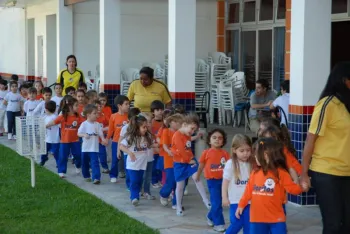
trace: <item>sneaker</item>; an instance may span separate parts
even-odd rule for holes
[[[152,184],[152,187],[156,189],[161,188],[161,185],[160,187],[159,183],[155,184]]]
[[[163,184],[161,182],[158,182],[158,185],[161,187],[159,188],[163,187]]]
[[[210,203],[206,203],[205,205],[209,211],[211,208],[211,204]]]
[[[163,206],[167,206],[168,204],[168,199],[166,198],[160,197],[160,202]],[[176,205],[175,208],[176,210]]]
[[[175,210],[177,209],[177,206],[176,205],[172,205],[172,209]]]
[[[182,209],[181,211],[177,211],[176,214],[177,216],[182,217],[184,216]]]
[[[110,172],[110,170],[108,169],[102,169],[102,173],[107,174],[111,173]]]
[[[117,183],[117,178],[111,178],[110,181],[112,183]]]
[[[135,199],[132,200],[132,204],[133,206],[137,206],[139,204],[139,200],[135,198]]]
[[[80,168],[75,168],[76,174],[78,174],[82,171],[81,170]]]
[[[121,178],[125,178],[126,176],[125,172],[119,172],[119,177]]]
[[[209,220],[208,214],[206,217],[208,226],[213,227],[214,227],[214,224],[212,220],[210,218]]]
[[[216,225],[218,226],[214,226],[213,230],[217,232],[225,232],[225,230],[226,230],[224,225]]]
[[[188,195],[188,191],[187,186],[184,191],[184,196],[187,196]]]
[[[100,180],[95,179],[93,182],[93,184],[100,184]]]
[[[87,182],[91,182],[93,180],[90,178],[85,178],[84,180]]]
[[[146,198],[144,199],[151,200],[155,200],[156,198],[156,197],[150,194],[146,193],[145,193],[142,195]]]
[[[11,140],[12,138],[12,134],[10,133],[8,133],[8,140]]]
[[[12,139],[12,140],[16,140],[17,139],[15,134],[14,136],[13,134]]]
[[[61,178],[65,178],[65,174],[63,173],[59,173],[59,177]]]

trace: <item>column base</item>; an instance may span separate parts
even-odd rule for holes
[[[186,112],[194,112],[195,110],[195,92],[171,92],[172,100],[173,98],[172,103],[173,105],[178,104],[182,105],[184,108]]]
[[[100,84],[100,91],[106,93],[108,97],[108,104],[112,107],[112,111],[114,114],[117,110],[114,104],[114,98],[119,95],[120,95],[120,85],[118,84]]]
[[[289,128],[291,135],[291,139],[294,146],[297,152],[297,156],[300,163],[302,160],[302,155],[306,138],[308,131],[314,107],[315,106],[307,106],[289,105]],[[297,196],[288,194],[288,201],[301,205],[317,205],[316,195],[314,189],[310,189],[309,192],[298,195]]]

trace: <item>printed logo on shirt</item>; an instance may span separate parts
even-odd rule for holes
[[[226,162],[226,161],[225,157],[222,157],[220,161],[220,164],[211,164],[210,168],[212,172],[221,171],[224,169]]]
[[[73,78],[71,78],[73,77],[69,78],[69,82],[73,82]]]
[[[140,147],[135,146],[134,148],[134,152],[139,151],[146,151],[147,149],[147,145],[148,144],[144,143],[140,145]]]
[[[123,121],[123,123],[121,124],[116,124],[116,128],[121,128],[126,125],[127,125],[128,122],[127,121]]]
[[[17,99],[11,99],[10,102],[19,102],[20,99],[19,98]]]
[[[92,136],[98,136],[98,134],[94,132],[95,133],[87,133],[87,135]]]
[[[77,121],[73,121],[72,124],[73,125],[67,125],[66,123],[65,128],[67,129],[71,129],[76,128],[78,124]]]
[[[28,112],[30,112],[34,111],[35,108],[31,109],[29,109]]]
[[[246,185],[248,182],[248,180],[244,180],[236,179],[238,180],[234,183],[237,185]]]
[[[83,117],[86,117],[84,115],[84,111],[83,113],[82,111],[80,115]]]
[[[186,144],[185,149],[187,150],[191,150],[191,141],[187,141]]]
[[[253,194],[256,194],[266,196],[273,196],[275,186],[275,182],[272,178],[268,178],[265,182],[263,186],[260,186],[254,185],[253,190]]]

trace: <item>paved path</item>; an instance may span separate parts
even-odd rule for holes
[[[152,193],[157,196],[157,200],[151,201],[145,200],[141,200],[139,206],[135,208],[131,204],[129,198],[129,192],[126,191],[124,180],[116,184],[110,184],[108,175],[102,174],[101,182],[100,186],[85,182],[81,175],[76,175],[73,165],[70,162],[68,166],[67,180],[73,184],[103,200],[107,203],[113,206],[119,210],[155,229],[159,229],[162,234],[199,234],[216,233],[207,226],[205,216],[207,211],[202,202],[193,182],[190,182],[189,191],[189,195],[184,197],[185,217],[177,217],[175,211],[171,209],[171,206],[167,207],[161,206],[159,202],[159,189],[152,189]],[[318,207],[302,207],[291,204],[287,204],[287,216],[288,234],[317,234],[322,233],[322,228],[321,219]],[[15,150],[15,141],[10,141],[5,137],[0,137],[0,143],[9,147]],[[55,161],[51,158],[45,166],[47,169],[56,173]],[[224,130],[229,129],[228,138],[228,146],[230,144],[233,134],[233,129],[229,127]],[[227,225],[229,222],[229,210],[225,208],[224,213]],[[237,128],[234,130],[237,134]],[[240,128],[238,131],[243,131]]]

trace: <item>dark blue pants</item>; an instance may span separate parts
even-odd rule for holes
[[[285,234],[287,233],[286,228],[286,224],[285,222],[273,223],[254,223],[254,222],[250,224],[250,234]]]
[[[166,181],[164,185],[161,189],[159,195],[164,198],[168,198],[173,190],[174,192],[174,194],[172,202],[173,205],[176,205],[176,195],[175,197],[176,183],[174,173],[174,169],[172,168],[167,168],[166,170],[165,168],[166,177]]]
[[[50,152],[52,153],[54,157],[56,162],[56,166],[58,166],[58,162],[59,154],[58,156],[60,144],[58,143],[46,143],[47,150],[46,154],[41,155],[41,163],[45,164],[44,163],[48,160],[48,153]]]
[[[66,173],[67,171],[67,164],[69,153],[71,152],[75,160],[74,161],[76,167],[79,168],[81,167],[81,146],[80,142],[73,142],[71,143],[60,143],[59,153],[58,168],[58,173]]]
[[[245,234],[249,234],[250,232],[250,205],[248,204],[243,211],[242,216],[241,214],[240,219],[237,219],[235,215],[236,209],[237,211],[238,204],[231,204],[230,207],[230,226],[227,228],[226,233],[229,234],[237,234],[243,227],[243,233]]]
[[[128,155],[126,154],[123,155],[124,160],[125,176],[126,181],[126,185],[127,189],[130,189],[130,176],[128,172],[128,169],[126,169],[126,164]]]
[[[16,123],[15,118],[21,115],[21,112],[17,112],[7,111],[6,114],[7,112],[8,133],[15,135],[16,135]]]
[[[147,163],[146,171],[144,172],[143,183],[143,192],[151,195],[150,189],[150,185],[152,176],[153,162],[153,161]]]
[[[161,172],[158,168],[158,164],[159,158],[162,158],[157,154],[155,154],[154,157],[153,165],[152,170],[152,184],[155,184],[161,181],[162,179],[162,170]]]
[[[106,147],[104,145],[100,144],[99,145],[99,157],[100,163],[103,169],[107,169],[108,171],[107,156]]]
[[[128,171],[130,178],[130,198],[131,200],[136,199],[140,199],[139,195],[140,193],[143,180],[143,175],[144,171],[142,170],[128,170]]]
[[[84,178],[90,178],[90,175],[91,177],[89,170],[91,165],[92,173],[92,180],[99,180],[101,179],[101,175],[99,161],[99,153],[95,152],[82,152],[82,174]]]
[[[222,194],[221,189],[222,183],[222,179],[208,179],[207,182],[210,195],[211,208],[208,214],[208,218],[213,222],[215,226],[222,225],[226,224],[225,223],[223,215],[222,200]]]
[[[112,162],[110,172],[110,178],[117,178],[118,176],[118,165],[119,159],[117,157],[118,147],[118,143],[116,142],[112,142]]]

